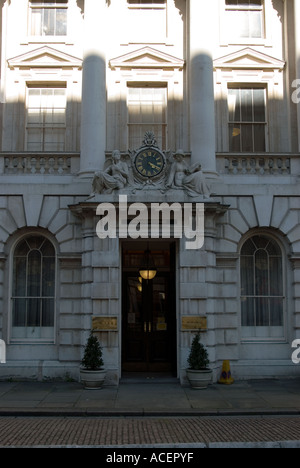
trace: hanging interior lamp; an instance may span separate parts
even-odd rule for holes
[[[141,266],[139,270],[140,276],[145,280],[152,280],[156,277],[157,271],[153,258],[152,258],[150,250],[149,249],[145,251]]]

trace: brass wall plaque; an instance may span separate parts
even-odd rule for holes
[[[118,329],[118,318],[113,316],[106,316],[104,317],[93,317],[92,322],[92,329],[95,331],[117,331]]]
[[[182,331],[190,331],[207,330],[207,319],[206,317],[192,316],[183,316],[182,319]]]

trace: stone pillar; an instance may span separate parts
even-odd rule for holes
[[[294,0],[294,9],[295,31],[295,50],[296,58],[295,56],[296,64],[296,77],[298,81],[299,79],[300,81],[300,32],[299,28],[300,20],[300,0]],[[300,151],[300,103],[297,103],[297,108],[298,124],[297,129],[298,127],[298,151]],[[299,85],[297,80],[297,91],[299,89]],[[299,96],[299,92],[297,92],[297,96]]]
[[[81,177],[91,177],[98,170],[104,168],[106,144],[106,62],[105,49],[107,44],[106,25],[106,0],[85,0],[84,5],[84,48],[82,96],[81,131],[81,154],[80,173]]]
[[[190,120],[190,141],[192,156],[192,163],[201,163],[203,171],[210,177],[216,177],[216,163],[215,118],[213,68],[213,45],[216,37],[215,24],[217,16],[218,3],[214,0],[189,0],[189,28],[190,44],[189,48]]]

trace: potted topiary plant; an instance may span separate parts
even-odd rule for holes
[[[91,333],[89,337],[85,346],[83,358],[81,362],[82,365],[80,369],[80,377],[82,384],[88,389],[97,389],[102,388],[105,378],[106,372],[103,368],[104,363],[102,356],[102,349],[100,345],[99,341],[97,337]]]
[[[189,367],[186,372],[187,372],[187,377],[189,381],[192,388],[197,389],[205,389],[211,383],[212,377],[212,370],[208,368],[209,363],[208,352],[200,341],[200,330],[194,337],[192,343],[188,359],[188,363]]]

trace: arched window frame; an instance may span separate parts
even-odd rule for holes
[[[239,251],[239,267],[240,295],[239,299],[240,307],[240,329],[242,342],[285,342],[287,339],[287,321],[288,305],[287,270],[287,265],[285,248],[283,244],[277,237],[270,233],[265,231],[253,232],[243,239]],[[271,294],[271,289],[274,291],[271,287],[270,278],[270,266],[268,263],[268,294],[264,294],[265,291],[258,295],[256,290],[251,294],[246,294],[243,290],[242,267],[243,248],[245,247],[247,242],[259,237],[265,238],[272,242],[280,252],[280,256],[274,256],[281,259],[282,276],[281,280],[282,286],[282,294]],[[263,302],[268,303],[269,323],[261,323],[259,324],[255,323],[256,305],[253,306],[254,317],[251,325],[245,325],[243,315],[245,312],[243,309],[245,302],[250,298],[257,301],[261,300]],[[282,301],[282,320],[280,325],[272,325],[271,314],[271,301],[278,301]],[[264,248],[258,248],[253,255],[253,261],[256,254],[261,250],[266,250],[267,246]],[[263,311],[261,316],[267,317],[266,311]],[[255,273],[256,262],[254,265],[254,275]],[[255,277],[253,284],[255,289]],[[270,254],[269,257],[274,258]],[[277,323],[275,319],[273,323]],[[261,318],[262,322],[265,320]]]
[[[58,276],[57,267],[57,250],[55,245],[51,238],[44,234],[36,231],[25,234],[16,240],[11,248],[10,261],[9,301],[10,305],[9,310],[9,343],[55,344],[56,336],[56,313],[57,281]],[[15,262],[17,249],[25,242],[29,241],[34,238],[38,238],[42,239],[39,248],[31,248],[29,252],[39,251],[42,265],[43,258],[53,258],[53,293],[50,295],[43,295],[44,283],[48,277],[42,278],[43,270],[41,265],[40,278],[40,294],[32,296],[28,294],[28,256],[26,261],[26,273],[25,286],[26,290],[23,297],[15,294]],[[45,321],[42,316],[42,311],[40,317],[40,325],[30,323],[24,326],[14,326],[14,301],[17,299],[23,300],[27,302],[31,299],[39,300],[42,303],[48,300],[52,303],[52,315],[50,324]],[[49,256],[41,254],[41,250],[46,242],[50,243],[53,250],[54,255]],[[27,309],[28,305],[26,303],[25,320],[26,323],[28,313]]]

